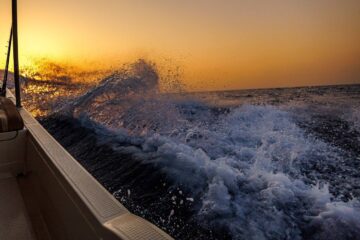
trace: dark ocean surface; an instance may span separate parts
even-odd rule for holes
[[[312,87],[280,89],[248,90],[199,93],[178,93],[166,94],[157,92],[159,79],[152,66],[140,61],[107,77],[93,85],[28,80],[24,94],[25,106],[33,112],[47,129],[101,184],[132,212],[149,220],[177,239],[360,239],[360,85]]]

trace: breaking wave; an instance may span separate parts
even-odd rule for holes
[[[53,114],[43,118],[42,123],[93,175],[129,209],[153,222],[176,238],[183,239],[360,239],[360,170],[358,108],[346,108],[346,112],[334,115],[350,104],[346,98],[348,87],[343,91],[336,88],[316,89],[265,90],[242,92],[230,92],[199,94],[168,94],[159,92],[159,76],[154,65],[140,59],[105,78],[81,96],[73,98],[65,104],[60,104]],[[343,97],[342,105],[319,107],[318,103],[330,101],[334,93]],[[341,132],[330,128],[333,123],[340,124]],[[331,136],[339,136],[350,141],[344,142]],[[359,94],[354,93],[356,102],[359,98]],[[225,104],[230,98],[232,104]]]

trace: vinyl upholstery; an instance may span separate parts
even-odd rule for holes
[[[4,97],[0,97],[0,133],[3,132],[8,132],[20,130],[24,128],[24,124],[22,119],[16,107],[13,102],[9,99]]]

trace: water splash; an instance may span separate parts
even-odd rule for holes
[[[152,221],[175,237],[189,239],[194,236],[198,238],[269,239],[356,239],[360,234],[359,176],[357,155],[356,125],[357,109],[349,106],[352,100],[341,89],[308,89],[268,90],[195,94],[162,94],[159,90],[159,75],[155,65],[143,60],[139,60],[124,67],[102,80],[79,97],[75,97],[57,110],[56,114],[45,120],[44,124],[79,161],[122,202],[134,212]],[[330,137],[339,132],[351,139],[353,145],[349,146]],[[335,122],[343,127],[351,124],[356,131],[337,131],[328,127]],[[206,229],[199,234],[197,229]],[[330,135],[323,130],[331,130]],[[359,96],[354,94],[356,102]]]

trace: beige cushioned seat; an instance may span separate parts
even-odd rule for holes
[[[9,99],[4,97],[0,97],[0,133],[3,132],[8,132],[20,130],[24,128],[24,124],[22,119],[16,107],[13,102]]]

